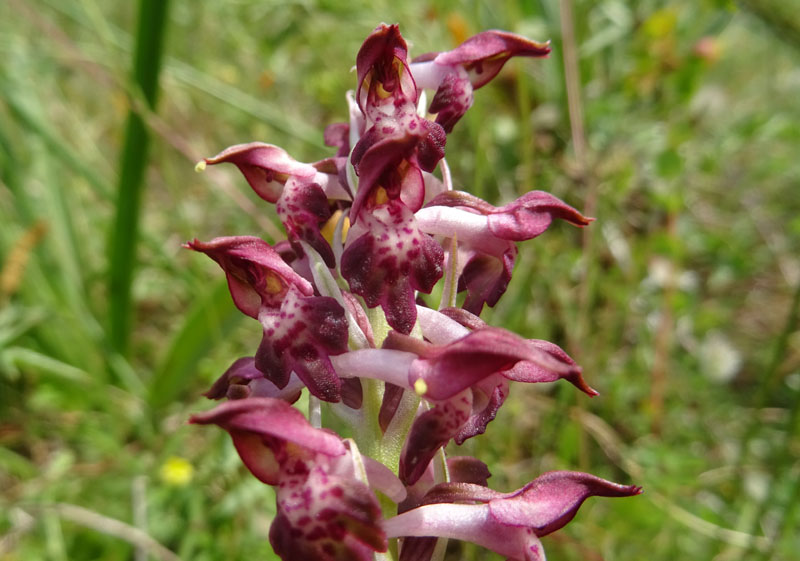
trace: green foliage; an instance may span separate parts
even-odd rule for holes
[[[124,144],[121,152],[119,179],[109,253],[109,330],[112,346],[123,354],[127,353],[133,320],[131,310],[131,290],[137,256],[136,248],[138,240],[139,220],[143,186],[143,178],[147,168],[150,137],[139,109],[134,106],[129,110],[126,122]],[[135,47],[131,90],[138,92],[149,110],[155,108],[158,90],[158,79],[161,66],[165,30],[169,4],[167,0],[140,0]]]
[[[448,160],[457,186],[498,203],[532,188],[546,189],[583,210],[594,196],[596,221],[583,233],[563,224],[522,248],[514,279],[497,308],[484,314],[491,323],[561,344],[577,358],[601,396],[591,400],[559,388],[516,388],[488,432],[453,451],[490,460],[495,489],[513,490],[547,469],[579,469],[646,487],[640,499],[588,503],[571,525],[545,542],[549,559],[789,559],[797,552],[800,342],[795,320],[800,262],[800,146],[798,90],[797,1],[573,1],[587,155],[576,162],[563,68],[559,2],[411,2],[316,0],[172,1],[163,33],[159,104],[153,111],[128,78],[134,56],[155,40],[136,38],[136,6],[92,0],[9,0],[0,5],[0,393],[0,559],[129,559],[143,541],[112,533],[113,519],[135,527],[184,559],[273,559],[266,537],[274,506],[272,491],[246,474],[224,435],[187,426],[188,414],[208,407],[200,395],[235,357],[253,353],[261,336],[257,323],[237,318],[215,265],[179,249],[181,241],[227,234],[278,236],[273,210],[256,198],[233,168],[193,174],[194,161],[235,143],[258,139],[283,146],[299,160],[312,161],[324,156],[322,127],[345,119],[343,94],[356,80],[348,70],[363,38],[380,21],[398,22],[416,54],[449,48],[480,29],[499,28],[553,41],[554,53],[545,61],[512,60],[494,83],[476,93],[475,105],[449,139]],[[116,201],[126,116],[137,113],[150,142],[139,216],[139,239],[122,253],[110,249],[108,234],[122,209]],[[112,268],[131,270],[132,331],[128,353],[108,329],[115,293],[107,281]],[[464,544],[450,543],[449,559],[494,558]],[[89,518],[59,506],[69,503],[106,518]]]

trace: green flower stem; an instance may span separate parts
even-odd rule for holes
[[[380,306],[375,308],[367,308],[367,316],[373,331],[373,338],[376,348],[380,348],[391,329]]]
[[[132,293],[144,175],[148,158],[149,135],[143,119],[132,107],[128,115],[124,142],[121,158],[115,217],[110,243],[109,294],[110,339],[113,347],[123,355],[127,353],[133,320]],[[141,0],[139,4],[139,21],[134,56],[133,81],[134,87],[140,88],[145,100],[151,109],[156,105],[158,82],[163,52],[164,37],[167,26],[167,10],[169,3],[165,0]]]
[[[362,379],[362,392],[363,396],[362,409],[364,416],[364,424],[358,428],[359,434],[358,443],[369,456],[385,464],[381,444],[382,436],[379,423],[379,414],[384,392],[384,383],[378,380]],[[390,329],[381,308],[367,309],[366,311],[372,328],[375,345],[380,348]]]
[[[378,419],[384,391],[384,385],[382,381],[367,379],[361,379],[363,400],[361,409],[363,413],[363,423],[356,430],[356,440],[359,446],[367,455],[380,462],[385,464],[384,451],[381,445],[382,437]]]
[[[420,399],[417,395],[411,392],[404,392],[399,405],[382,438],[381,443],[383,454],[386,460],[383,464],[389,467],[396,475],[399,471],[399,461],[403,446],[419,407]]]

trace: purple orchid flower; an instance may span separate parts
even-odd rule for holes
[[[184,247],[204,253],[216,261],[225,272],[229,288],[235,304],[244,314],[257,319],[261,309],[279,309],[289,290],[293,289],[305,296],[311,296],[313,292],[312,284],[296,273],[279,255],[272,247],[261,239],[249,236],[215,238],[209,242],[201,242],[197,239],[187,243]]]
[[[478,315],[484,304],[494,307],[510,282],[517,254],[516,242],[532,239],[542,234],[557,217],[579,227],[587,226],[593,219],[585,217],[575,209],[549,194],[541,191],[532,191],[502,207],[496,207],[470,194],[456,191],[448,191],[436,197],[415,215],[420,229],[429,234],[458,240],[458,254],[449,258],[457,261],[456,272],[459,282],[459,291],[466,290],[468,296],[463,308]]]
[[[432,404],[432,408],[421,413],[411,426],[400,462],[399,476],[405,483],[413,484],[422,474],[437,451],[452,439],[458,444],[478,434],[484,433],[489,422],[493,420],[508,394],[508,380],[531,382],[549,382],[564,378],[591,396],[598,394],[582,379],[581,370],[558,346],[542,348],[538,342],[527,341],[512,333],[498,328],[484,327],[447,344],[438,346],[423,343],[413,338],[391,332],[384,345],[396,349],[408,350],[415,349],[419,356],[408,367],[409,384]]]
[[[309,164],[294,161],[282,148],[262,143],[254,142],[230,147],[214,157],[204,160],[205,164],[233,163],[240,169],[253,189],[262,199],[275,204],[277,212],[295,252],[302,257],[303,253],[299,240],[305,241],[321,254],[329,266],[334,266],[333,251],[320,231],[332,216],[328,200],[348,200],[352,198],[346,182],[341,180],[340,168],[344,166],[343,159],[332,158]]]
[[[490,81],[502,68],[507,61],[514,56],[537,57],[547,56],[550,51],[549,43],[538,43],[508,32],[492,30],[480,33],[470,38],[453,50],[441,53],[429,53],[415,58],[411,66],[412,71],[420,87],[435,90],[436,92],[429,108],[430,113],[436,114],[436,122],[442,125],[447,133],[451,132],[455,124],[466,112],[473,103],[473,90],[481,87]]]
[[[319,185],[329,199],[350,199],[346,184],[340,182],[336,173],[331,173],[331,160],[327,159],[311,164],[296,161],[282,149],[276,146],[259,142],[252,143],[235,145],[228,148],[213,157],[203,160],[204,164],[215,165],[221,163],[232,163],[238,167],[256,193],[264,200],[273,203],[277,202],[287,181],[291,178],[307,181]]]
[[[214,259],[225,271],[234,301],[239,309],[251,317],[257,318],[263,325],[264,335],[254,360],[255,367],[279,388],[286,388],[294,371],[316,397],[329,401],[338,401],[340,397],[340,382],[330,363],[329,355],[347,351],[347,326],[344,309],[334,298],[313,296],[313,286],[293,270],[265,241],[251,237],[216,238],[208,243],[192,241],[186,247],[205,253]]]
[[[289,382],[291,373],[295,372],[314,396],[327,401],[340,401],[341,384],[330,362],[330,356],[347,352],[348,329],[344,309],[335,299],[327,297],[301,297],[297,291],[288,291],[279,311],[263,309],[259,315],[264,331],[262,341],[255,355],[255,366],[280,388],[284,388]]]
[[[365,132],[354,146],[351,159],[359,179],[359,187],[354,200],[350,218],[354,223],[358,218],[363,204],[371,197],[395,199],[400,198],[413,212],[420,208],[424,199],[424,185],[422,171],[432,171],[443,156],[446,136],[442,127],[420,116],[417,111],[418,91],[407,60],[407,46],[396,25],[380,25],[365,41],[357,56],[358,89],[356,93],[356,100],[365,117]]]
[[[489,489],[490,468],[477,458],[448,456],[446,450],[486,431],[515,383],[569,382],[591,397],[598,393],[585,382],[581,367],[557,344],[523,337],[486,323],[478,316],[484,305],[495,306],[511,281],[519,242],[537,238],[558,218],[583,228],[593,220],[548,193],[534,190],[499,208],[465,192],[455,191],[444,156],[446,136],[472,103],[473,92],[491,80],[512,56],[543,57],[550,47],[503,31],[482,32],[451,51],[409,59],[408,47],[397,26],[383,24],[369,35],[356,56],[356,89],[347,94],[349,121],[328,126],[323,138],[336,154],[313,163],[299,162],[277,146],[256,142],[233,146],[200,164],[233,163],[260,197],[273,205],[288,237],[273,246],[256,237],[239,236],[187,242],[186,247],[206,254],[223,268],[235,306],[260,323],[263,339],[253,355],[236,360],[205,394],[208,398],[228,400],[190,422],[218,425],[229,433],[245,466],[261,481],[276,488],[277,512],[270,529],[270,543],[284,561],[422,561],[441,560],[438,538],[466,539],[517,561],[544,560],[539,538],[565,525],[589,496],[633,496],[642,490],[574,472],[549,472],[510,494]],[[434,294],[438,284],[442,289],[439,310],[418,304],[419,294]],[[294,406],[308,389],[309,419]],[[423,88],[435,91],[426,115]],[[466,291],[462,306],[455,307],[457,293]],[[340,427],[346,439],[325,427]]]
[[[268,397],[282,399],[290,403],[295,403],[299,399],[304,383],[293,373],[290,380],[282,390],[264,376],[262,372],[255,367],[255,359],[251,357],[242,357],[234,362],[204,395],[210,399],[218,400],[224,397],[230,399],[243,399],[249,397]]]
[[[380,524],[380,509],[377,499],[369,487],[370,482],[366,465],[376,473],[373,479],[381,482],[389,476],[380,464],[356,458],[341,439],[333,433],[313,428],[301,413],[282,400],[267,398],[249,398],[242,400],[230,401],[209,412],[192,417],[191,422],[199,424],[217,424],[229,432],[237,450],[248,469],[263,482],[276,487],[278,512],[270,530],[270,541],[277,554],[288,560],[322,559],[334,561],[371,560],[374,551],[386,551],[386,539]]]
[[[507,557],[512,561],[541,561],[545,559],[541,543],[538,538],[558,530],[572,519],[583,502],[591,496],[620,497],[634,496],[642,492],[640,487],[619,485],[588,474],[564,471],[546,473],[517,491],[504,494],[479,485],[464,483],[442,483],[430,490],[424,498],[424,505],[401,514],[385,522],[384,527],[388,537],[415,536],[436,536],[471,541]]]
[[[411,210],[399,201],[390,201],[376,209],[350,230],[349,238],[353,241],[347,245],[342,257],[342,275],[348,281],[352,291],[363,297],[369,307],[381,306],[391,327],[403,333],[410,333],[416,319],[415,289],[428,294],[443,274],[442,265],[444,254],[442,247],[429,236],[418,229]]]

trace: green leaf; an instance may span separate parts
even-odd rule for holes
[[[52,357],[27,348],[19,347],[14,347],[5,350],[3,353],[3,360],[14,367],[20,367],[33,369],[43,374],[50,374],[68,381],[86,384],[91,383],[92,379],[91,375],[83,370]]]
[[[144,173],[147,168],[149,135],[141,116],[133,108],[129,111],[121,160],[121,169],[118,187],[116,214],[111,235],[109,285],[110,303],[110,337],[115,349],[124,355],[128,346],[132,323],[131,289],[136,261],[136,250]],[[134,59],[134,86],[140,88],[146,102],[151,108],[155,108],[157,87],[163,52],[163,43],[166,27],[168,2],[164,0],[141,0],[139,4],[139,18]]]

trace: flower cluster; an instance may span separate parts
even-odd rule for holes
[[[510,494],[488,488],[489,467],[475,457],[446,457],[444,448],[483,433],[508,395],[511,382],[539,383],[565,380],[590,396],[597,394],[583,379],[580,367],[557,345],[489,326],[478,317],[484,305],[494,306],[507,288],[517,256],[517,242],[538,237],[557,218],[582,227],[592,220],[550,194],[535,190],[499,208],[454,187],[443,155],[447,136],[473,102],[473,91],[489,82],[512,56],[544,57],[550,47],[500,30],[480,33],[449,52],[431,53],[409,61],[407,46],[396,25],[381,25],[367,37],[356,58],[357,88],[348,94],[350,122],[329,125],[323,138],[337,153],[316,163],[297,162],[279,147],[258,142],[233,146],[199,164],[233,163],[260,197],[273,204],[289,238],[273,246],[256,237],[240,236],[188,242],[187,247],[210,256],[224,270],[235,306],[260,323],[264,334],[254,356],[237,359],[205,395],[228,401],[191,419],[194,424],[216,424],[228,431],[245,465],[257,478],[276,489],[277,513],[270,530],[271,545],[282,560],[429,560],[442,554],[437,538],[467,539],[516,561],[544,560],[539,538],[564,526],[589,496],[631,496],[641,491],[578,472],[549,472]],[[431,294],[437,284],[442,284],[438,310],[424,305],[418,294]],[[310,393],[308,417],[292,405],[305,389]]]

